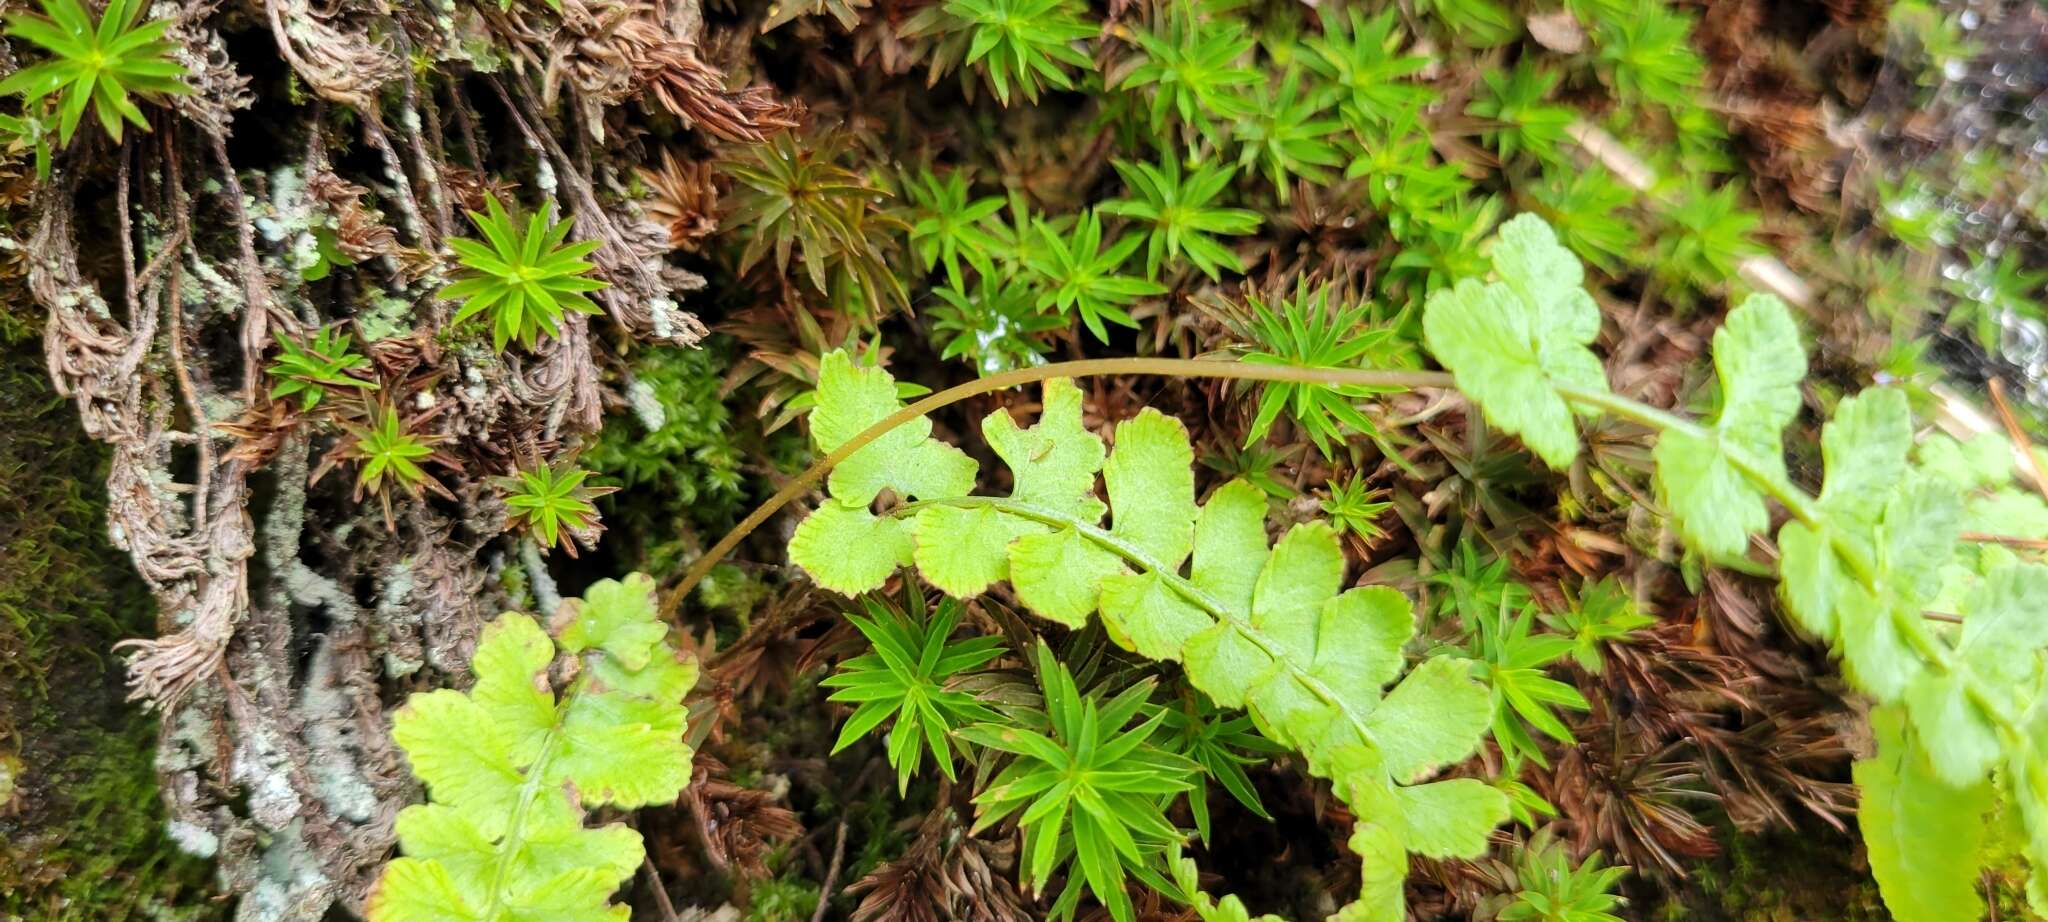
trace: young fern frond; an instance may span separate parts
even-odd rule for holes
[[[1467,113],[1498,123],[1484,134],[1505,160],[1526,152],[1544,163],[1555,163],[1564,160],[1568,128],[1578,115],[1571,107],[1545,102],[1563,78],[1561,72],[1541,68],[1531,59],[1523,58],[1512,71],[1489,69],[1481,75],[1486,90],[1468,105]]]
[[[936,46],[930,58],[931,83],[961,64],[978,68],[1002,105],[1008,106],[1018,94],[1034,104],[1044,88],[1072,89],[1074,85],[1069,69],[1091,70],[1095,62],[1079,44],[1095,34],[1096,28],[1084,20],[1079,5],[1070,0],[942,0],[904,21],[900,33],[905,39],[936,38]]]
[[[1241,348],[1245,363],[1309,368],[1410,367],[1416,364],[1413,347],[1398,334],[1399,320],[1382,321],[1376,304],[1353,299],[1338,285],[1324,284],[1311,288],[1306,279],[1298,279],[1292,296],[1269,300],[1253,294],[1245,298],[1249,316],[1228,321],[1247,342]],[[1393,437],[1357,407],[1360,401],[1392,393],[1395,389],[1337,385],[1276,383],[1260,386],[1257,410],[1245,438],[1246,447],[1266,438],[1283,410],[1326,458],[1336,457],[1351,435],[1361,435],[1373,441],[1387,457],[1404,464],[1393,445]]]
[[[934,342],[943,342],[942,359],[964,358],[975,363],[983,373],[1040,364],[1051,347],[1050,337],[1068,326],[1062,317],[1041,307],[1049,296],[1035,289],[1025,277],[979,276],[972,293],[949,286],[937,286],[931,293],[940,301],[927,310]]]
[[[1427,85],[1403,80],[1428,66],[1428,58],[1398,52],[1406,42],[1393,8],[1371,18],[1354,6],[1342,17],[1334,6],[1323,8],[1324,33],[1304,41],[1311,54],[1304,58],[1308,65],[1339,88],[1342,113],[1355,124],[1382,124],[1419,111],[1435,94]]]
[[[1089,210],[1077,222],[1069,234],[1044,221],[1036,222],[1042,247],[1027,257],[1027,265],[1044,279],[1047,287],[1038,299],[1040,309],[1055,310],[1062,316],[1077,310],[1084,325],[1101,343],[1110,341],[1104,322],[1135,329],[1138,324],[1122,307],[1145,297],[1161,295],[1168,289],[1154,281],[1120,274],[1119,270],[1142,241],[1136,235],[1112,237],[1105,247],[1099,214]]]
[[[903,183],[914,221],[909,231],[909,242],[923,269],[930,271],[943,264],[948,282],[957,290],[965,288],[962,259],[984,278],[994,274],[992,255],[1000,246],[999,241],[983,226],[1003,207],[1004,199],[993,195],[971,200],[965,171],[956,169],[941,177],[927,170]]]
[[[904,283],[888,266],[888,254],[898,222],[879,205],[890,193],[839,161],[850,140],[841,132],[800,137],[785,130],[720,162],[736,184],[723,220],[745,240],[736,269],[743,275],[771,256],[777,273],[788,273],[793,259],[801,265],[804,278],[818,294],[860,300],[848,305],[874,318],[909,303]]]
[[[1622,99],[1678,108],[1690,106],[1705,79],[1706,63],[1690,45],[1691,18],[1656,0],[1638,0],[1626,15],[1595,20],[1601,24],[1595,31],[1596,60],[1606,78]]]
[[[1219,136],[1214,123],[1246,114],[1236,90],[1260,81],[1259,71],[1247,66],[1255,48],[1255,37],[1239,23],[1210,17],[1194,2],[1180,0],[1163,9],[1154,29],[1133,31],[1130,35],[1140,54],[1136,65],[1122,72],[1112,89],[1144,91],[1150,93],[1147,128],[1156,136],[1170,136],[1176,123],[1186,128],[1187,142]]]
[[[1105,701],[1096,694],[1083,694],[1066,667],[1042,640],[1034,652],[1050,733],[1008,723],[981,723],[961,730],[962,739],[1013,757],[976,795],[978,831],[1016,814],[1023,834],[1024,875],[1035,890],[1043,890],[1058,868],[1072,864],[1066,885],[1054,902],[1052,916],[1071,920],[1083,890],[1092,891],[1117,922],[1132,922],[1135,912],[1124,882],[1131,876],[1164,890],[1165,878],[1155,866],[1183,835],[1166,816],[1166,807],[1202,773],[1196,762],[1151,744],[1164,718],[1145,707],[1155,681],[1144,679]]]
[[[515,471],[514,476],[493,478],[493,483],[506,492],[507,526],[526,527],[544,551],[559,546],[572,557],[577,556],[577,540],[593,543],[603,529],[594,500],[617,491],[616,487],[587,485],[591,472],[568,462],[537,465],[531,469]]]
[[[667,643],[667,627],[655,619],[652,579],[636,573],[622,582],[605,579],[591,586],[582,600],[564,600],[553,639],[528,615],[508,612],[486,627],[472,663],[477,682],[468,693],[447,689],[415,694],[394,718],[393,735],[432,798],[400,812],[396,829],[403,856],[390,861],[367,901],[369,922],[513,922],[517,920],[626,920],[628,909],[607,904],[613,892],[637,872],[645,857],[639,833],[620,823],[586,827],[586,809],[607,805],[625,808],[671,802],[689,781],[691,753],[683,738],[688,715],[680,700],[697,681],[697,666]],[[561,654],[579,659],[576,669],[559,672],[551,667]],[[572,676],[558,692],[548,685],[563,673]]]
[[[301,411],[310,412],[325,398],[328,388],[345,388],[361,391],[376,391],[380,386],[374,381],[355,377],[348,373],[371,363],[369,358],[351,350],[352,337],[328,326],[302,341],[283,334],[275,337],[281,353],[266,371],[276,382],[268,395],[274,400],[297,395]]]
[[[1238,168],[1267,177],[1280,204],[1287,204],[1296,179],[1324,186],[1333,180],[1332,170],[1345,165],[1344,122],[1328,115],[1334,103],[1335,93],[1317,84],[1304,89],[1302,69],[1290,65],[1277,85],[1262,83],[1247,90],[1247,98],[1239,103],[1233,138],[1239,149]]]
[[[1407,598],[1382,586],[1343,591],[1343,557],[1335,531],[1320,521],[1297,526],[1268,548],[1264,493],[1242,480],[1226,484],[1202,506],[1195,504],[1191,446],[1182,424],[1151,409],[1116,426],[1114,452],[1081,425],[1081,393],[1068,379],[1045,383],[1042,418],[1028,430],[1000,410],[983,421],[990,448],[1013,468],[1014,490],[1007,497],[973,496],[977,464],[957,449],[930,438],[930,421],[919,417],[853,452],[832,471],[829,498],[799,526],[790,543],[791,559],[821,585],[846,594],[872,590],[905,565],[951,596],[972,597],[1007,579],[1024,607],[1047,619],[1078,628],[1097,612],[1114,641],[1152,659],[1182,661],[1191,684],[1222,706],[1247,709],[1266,737],[1298,750],[1361,819],[1351,844],[1367,863],[1363,892],[1339,919],[1398,919],[1408,852],[1440,857],[1482,853],[1488,832],[1508,815],[1505,794],[1474,778],[1415,784],[1474,751],[1492,716],[1488,691],[1470,677],[1466,660],[1439,655],[1401,675],[1415,620]],[[826,453],[898,409],[894,381],[880,369],[858,367],[841,351],[823,358],[813,440]],[[878,516],[868,506],[883,488],[911,501]],[[1096,498],[1098,475],[1109,502]]]

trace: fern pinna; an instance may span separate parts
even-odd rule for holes
[[[390,861],[367,904],[370,922],[622,922],[629,908],[608,903],[612,894],[637,871],[645,858],[639,833],[620,823],[586,827],[585,809],[605,805],[627,808],[672,802],[690,780],[692,754],[684,739],[688,714],[681,701],[697,681],[697,665],[666,642],[667,627],[656,618],[652,579],[636,573],[624,581],[604,580],[592,585],[581,600],[564,600],[553,621],[553,636],[526,614],[506,613],[485,628],[471,663],[477,681],[468,693],[444,689],[414,695],[394,719],[393,735],[432,797],[399,813],[396,830],[404,856]]]
[[[1046,619],[1077,628],[1095,614],[1116,642],[1149,658],[1182,662],[1190,683],[1224,706],[1248,708],[1264,734],[1301,752],[1359,818],[1350,844],[1365,860],[1363,892],[1335,918],[1357,921],[1400,918],[1407,855],[1477,856],[1508,811],[1504,794],[1476,779],[1425,781],[1434,770],[1472,754],[1492,717],[1488,691],[1469,676],[1466,660],[1430,657],[1402,676],[1415,623],[1409,600],[1384,586],[1344,590],[1344,560],[1335,531],[1320,521],[1296,526],[1268,547],[1264,495],[1247,482],[1232,481],[1197,506],[1188,434],[1179,422],[1149,409],[1115,427],[1113,451],[1081,424],[1081,391],[1068,379],[1046,381],[1041,419],[1024,429],[999,410],[982,423],[989,445],[1012,469],[1015,485],[1009,496],[972,496],[978,465],[960,450],[933,439],[926,418],[899,426],[845,459],[831,473],[828,499],[798,527],[790,543],[791,559],[827,588],[852,595],[878,588],[901,566],[913,566],[929,583],[956,597],[972,597],[1007,579],[1024,605]],[[887,373],[837,352],[823,357],[811,429],[819,451],[829,452],[899,408],[896,385]],[[909,501],[880,516],[868,508],[884,488]]]

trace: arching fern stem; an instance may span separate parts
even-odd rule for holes
[[[670,621],[680,603],[739,542],[791,502],[812,489],[838,463],[901,424],[972,397],[1051,379],[1119,375],[1147,375],[1314,384],[1420,388],[1452,388],[1455,382],[1449,373],[1411,370],[1310,368],[1223,361],[1139,357],[1070,361],[1008,371],[956,385],[905,406],[854,437],[804,470],[748,515],[694,563],[661,603],[661,617]],[[1711,433],[1696,422],[1610,392],[1555,383],[1557,393],[1566,400],[1662,431],[1676,431],[1710,439]],[[1819,528],[1824,518],[1811,494],[1769,473],[1729,445],[1720,446],[1732,465],[1756,486],[1780,502],[1794,518]],[[1972,681],[1967,693],[2007,734],[2018,736],[2018,720],[1995,698]],[[1856,578],[1867,587],[1875,587],[1875,566],[1860,549],[1836,538],[1830,541]],[[1953,669],[1951,653],[1916,632],[1905,632],[1915,641],[1917,653],[1944,673]],[[1192,586],[1174,586],[1188,600],[1225,623],[1234,623]],[[1105,533],[1096,539],[1122,556],[1130,556]],[[1028,510],[1004,508],[1008,512],[1031,518]]]
[[[682,600],[743,539],[788,504],[812,489],[834,466],[899,425],[968,398],[1050,379],[1122,375],[1148,375],[1183,378],[1208,378],[1314,384],[1417,388],[1449,388],[1455,385],[1449,373],[1410,370],[1310,368],[1223,361],[1139,357],[1069,361],[1007,371],[953,386],[907,405],[852,438],[796,476],[739,523],[690,567],[679,584],[664,597],[659,613],[669,621]]]

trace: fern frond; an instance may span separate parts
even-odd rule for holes
[[[636,872],[645,857],[639,833],[620,823],[586,827],[584,810],[598,806],[634,807],[671,802],[690,780],[691,751],[683,739],[688,715],[680,700],[697,681],[697,665],[667,644],[667,628],[655,618],[652,579],[636,573],[623,581],[601,580],[582,599],[563,602],[554,639],[530,616],[508,612],[486,627],[472,663],[477,681],[468,693],[445,689],[413,695],[394,718],[393,735],[431,795],[429,802],[408,807],[397,816],[397,833],[404,856],[391,861],[367,901],[370,922],[508,922],[543,919],[565,922],[624,922],[628,909],[607,903],[613,892]],[[581,660],[559,693],[548,688],[558,654]]]
[[[2048,592],[2048,565],[1982,556],[1959,543],[1965,504],[1957,484],[1911,470],[1912,423],[1907,398],[1898,389],[1874,388],[1842,401],[1821,434],[1826,479],[1817,498],[1789,482],[1781,434],[1801,410],[1806,358],[1790,308],[1775,297],[1755,294],[1731,311],[1713,343],[1720,407],[1706,422],[1694,421],[1611,394],[1589,344],[1599,318],[1578,287],[1580,267],[1539,219],[1522,215],[1504,227],[1493,259],[1501,279],[1483,286],[1471,278],[1430,296],[1423,321],[1430,347],[1494,425],[1519,433],[1555,467],[1570,464],[1579,451],[1570,416],[1592,409],[1658,429],[1655,478],[1677,534],[1694,550],[1714,559],[1741,558],[1754,536],[1769,532],[1773,499],[1792,516],[1777,532],[1781,594],[1793,618],[1842,657],[1845,675],[1880,705],[1871,714],[1877,753],[1856,763],[1862,830],[1881,892],[1895,919],[1918,922],[1983,915],[1977,882],[1988,856],[1981,834],[2000,803],[2018,814],[2027,861],[2038,871],[2048,860],[2048,740],[2035,730],[2048,699],[2048,671],[2042,668],[2048,625],[2037,613]],[[1961,626],[1952,632],[1924,616],[1941,598],[1959,602]],[[2028,891],[2036,905],[2048,905],[2048,888],[2037,874]],[[1525,387],[1501,390],[1502,374],[1518,375]]]
[[[1399,919],[1407,855],[1472,856],[1485,850],[1487,833],[1508,815],[1506,796],[1474,778],[1417,784],[1437,768],[1472,754],[1493,712],[1487,690],[1470,677],[1468,661],[1441,655],[1401,675],[1415,620],[1407,598],[1382,586],[1344,591],[1343,557],[1335,531],[1322,521],[1297,526],[1268,547],[1263,492],[1235,480],[1197,506],[1188,434],[1180,422],[1149,408],[1115,427],[1113,451],[1081,424],[1081,392],[1070,380],[1046,381],[1041,420],[1027,430],[999,410],[982,423],[990,448],[1012,468],[1015,486],[1009,496],[972,496],[973,460],[929,437],[930,422],[920,419],[855,452],[833,472],[830,498],[796,529],[790,557],[820,584],[847,594],[878,588],[899,566],[913,565],[926,580],[954,597],[972,597],[1007,579],[1026,608],[1047,619],[1078,628],[1097,612],[1113,640],[1147,657],[1183,662],[1190,682],[1221,705],[1246,708],[1266,736],[1300,751],[1361,819],[1352,845],[1367,861],[1365,893],[1340,919]],[[828,452],[898,407],[890,376],[837,352],[824,357],[812,433],[819,452]],[[914,500],[880,516],[867,508],[882,485]],[[1107,503],[1095,495],[1099,476]]]

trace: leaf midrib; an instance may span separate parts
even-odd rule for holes
[[[892,514],[900,518],[930,506],[985,507],[1058,528],[1068,528],[1160,579],[1182,597],[1222,624],[1226,624],[1289,672],[1289,676],[1326,704],[1338,710],[1363,740],[1377,745],[1361,714],[1357,713],[1329,685],[1283,655],[1276,642],[1217,600],[1137,545],[1089,522],[1037,505],[1001,497],[970,496],[957,498],[929,500],[906,504]]]

